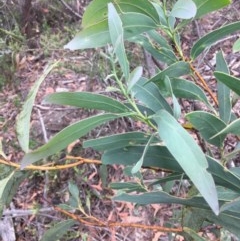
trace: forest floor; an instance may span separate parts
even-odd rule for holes
[[[98,93],[105,93],[107,87],[112,83],[104,81],[110,70],[108,62],[100,55],[99,50],[77,51],[71,52],[59,47],[54,46],[54,41],[60,41],[64,44],[68,43],[62,40],[58,31],[54,37],[44,38],[45,45],[30,51],[22,51],[15,55],[15,71],[13,79],[2,87],[0,94],[0,137],[2,141],[3,150],[8,159],[19,164],[24,154],[20,149],[16,134],[16,119],[31,87],[41,76],[45,67],[54,61],[60,60],[60,64],[48,75],[38,91],[31,118],[30,149],[36,149],[65,127],[79,120],[94,115],[94,111],[59,106],[47,105],[42,104],[43,97],[50,93],[66,91],[86,91]],[[69,182],[76,184],[79,188],[82,207],[87,214],[105,222],[138,223],[145,225],[155,225],[160,226],[174,223],[173,209],[177,206],[157,204],[145,206],[136,206],[131,203],[114,202],[110,199],[115,193],[102,183],[99,166],[92,164],[84,164],[75,168],[59,171],[47,172],[34,170],[30,177],[23,182],[19,188],[8,211],[21,210],[26,211],[26,213],[13,215],[12,220],[17,241],[37,241],[50,226],[67,218],[64,215],[51,208],[55,205],[69,201],[69,193],[68,188]],[[80,225],[77,229],[73,228],[62,240],[114,240],[150,240],[183,240],[182,236],[170,237],[168,233],[137,228],[127,227],[104,228],[85,225]],[[60,153],[56,153],[49,161],[59,164],[66,164],[65,155],[101,160],[101,154],[89,149],[82,149],[83,140],[134,130],[140,130],[145,127],[124,119],[108,123],[92,131],[85,137],[73,143]],[[200,37],[225,24],[240,20],[240,1],[235,1],[231,6],[194,22],[186,27],[182,35],[182,46],[187,55],[194,42]],[[207,81],[214,91],[215,81],[212,76],[212,70],[215,64],[214,54],[222,48],[233,75],[240,78],[240,53],[232,54],[232,43],[239,37],[235,35],[222,40],[205,54],[199,62],[194,63]],[[127,51],[133,68],[145,62],[145,57],[140,47],[129,44]],[[123,175],[122,167],[112,165],[108,170],[107,183],[126,180]],[[144,170],[143,175],[150,180],[162,174],[154,170]],[[206,229],[202,235],[208,240],[216,240],[213,233]],[[26,214],[28,210],[38,208],[42,209],[41,215]],[[146,62],[145,75],[149,73]]]

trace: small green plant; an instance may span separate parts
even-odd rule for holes
[[[190,22],[229,4],[228,0],[211,1],[185,0],[177,0],[169,10],[166,1],[130,0],[111,1],[107,0],[94,0],[87,8],[82,20],[82,31],[64,47],[74,50],[107,46],[107,52],[101,52],[110,63],[113,71],[107,77],[115,82],[114,90],[122,95],[124,100],[120,102],[108,96],[86,92],[77,92],[57,93],[46,96],[44,100],[45,103],[66,105],[103,111],[103,113],[79,121],[67,127],[58,133],[44,145],[33,151],[29,151],[29,122],[32,105],[39,85],[43,78],[34,86],[19,118],[18,125],[19,141],[26,154],[23,158],[21,164],[22,169],[62,150],[69,144],[85,135],[93,129],[109,121],[119,118],[125,117],[142,122],[149,129],[145,132],[136,131],[88,140],[83,143],[84,148],[92,148],[103,153],[101,163],[103,165],[121,164],[125,166],[125,173],[133,178],[133,182],[113,183],[109,186],[120,191],[114,200],[131,202],[143,205],[156,203],[181,204],[183,207],[179,216],[181,228],[177,229],[169,229],[169,231],[181,233],[187,240],[205,240],[198,235],[205,222],[216,224],[240,237],[239,225],[240,185],[240,169],[236,167],[228,169],[227,164],[240,152],[237,146],[230,154],[225,148],[228,134],[240,135],[240,121],[233,111],[235,95],[240,95],[240,79],[230,75],[228,67],[221,51],[216,54],[216,68],[213,74],[217,81],[217,97],[211,90],[198,71],[194,66],[194,60],[221,38],[236,31],[240,30],[240,22],[235,22],[217,29],[201,38],[193,45],[189,56],[185,56],[181,47],[181,37],[180,30]],[[150,78],[143,77],[143,65],[132,69],[127,58],[124,40],[138,44],[151,54],[154,59],[163,63],[166,67],[160,70],[156,68],[157,74]],[[191,186],[187,198],[181,198],[172,194],[170,189],[163,187],[174,180],[187,180]],[[141,173],[141,168],[158,168],[170,174],[151,183],[146,183]],[[207,107],[206,111],[200,110],[187,113],[183,111],[179,103],[180,98],[201,102]],[[53,227],[46,235],[55,235],[59,230],[64,231],[77,222],[70,219]],[[8,191],[8,184],[13,182],[14,172],[9,176],[1,181],[1,194]],[[79,199],[77,187],[72,184],[68,187],[75,201]],[[190,133],[197,131],[199,138],[196,142]],[[234,52],[239,50],[239,40],[234,44]],[[186,120],[184,124],[180,123],[180,117]],[[156,185],[161,185],[162,190],[155,189]],[[52,69],[46,69],[46,74]]]

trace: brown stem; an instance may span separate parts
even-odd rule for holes
[[[201,84],[203,87],[209,94],[215,103],[217,105],[218,105],[218,101],[216,97],[208,86],[207,84],[201,75],[189,61],[188,61],[190,65],[190,67],[193,72],[198,78],[200,80]]]
[[[82,158],[83,157],[74,158],[70,156],[65,159],[75,159],[80,160],[74,163],[62,165],[48,166],[42,166],[30,165],[25,168],[27,170],[37,170],[44,171],[57,170],[68,169],[76,166],[81,165],[85,163],[97,164],[101,164],[101,161],[88,159]],[[21,165],[13,162],[0,159],[0,163],[19,169],[21,168]]]
[[[57,211],[58,211],[71,218],[79,222],[88,226],[101,227],[109,228],[120,227],[127,227],[138,228],[148,230],[146,229],[151,230],[165,232],[179,233],[183,232],[183,228],[182,227],[178,228],[170,228],[159,226],[146,225],[142,224],[134,223],[130,223],[108,222],[104,222],[96,218],[91,216],[81,217],[65,210],[60,208],[61,207],[54,206],[53,208]],[[30,165],[25,168],[25,169],[32,170],[57,170],[69,168],[86,163],[99,164],[101,164],[101,161],[95,160],[86,159],[81,157],[66,156],[66,159],[79,160],[78,162],[73,163],[64,165],[48,166],[40,166]],[[20,164],[14,163],[10,161],[0,159],[0,163],[20,169]]]
[[[95,218],[93,222],[89,219],[92,217],[88,217],[88,220],[90,221],[87,221],[83,218],[76,215],[60,208],[58,207],[54,207],[54,209],[60,212],[77,221],[81,223],[85,224],[89,226],[102,227],[110,228],[117,227],[127,227],[138,228],[147,230],[151,230],[165,232],[179,233],[183,232],[183,228],[182,227],[176,228],[169,228],[160,226],[148,225],[141,224],[135,223],[128,223],[110,222],[106,223],[99,220]]]

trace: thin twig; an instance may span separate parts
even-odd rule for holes
[[[38,108],[37,110],[41,126],[43,132],[44,142],[47,143],[48,141],[47,133],[46,130],[43,118],[42,117],[41,112]]]
[[[197,20],[194,20],[193,22],[195,26],[197,33],[199,39],[200,39],[202,35],[200,31],[199,25]]]
[[[51,207],[47,207],[49,208],[43,208],[38,210],[36,209],[23,210],[15,209],[7,210],[3,211],[3,216],[10,216],[17,217],[21,216],[38,215],[44,215],[44,213],[48,213],[54,211],[55,211],[55,209]]]
[[[80,19],[82,19],[82,16],[72,9],[64,0],[60,0],[61,3],[72,13],[77,17]]]
[[[81,223],[88,226],[99,227],[103,228],[128,227],[152,230],[156,231],[167,232],[180,233],[184,230],[183,229],[182,227],[178,228],[170,228],[158,226],[153,226],[135,223],[128,223],[108,222],[104,222],[92,216],[82,217],[76,215],[72,213],[62,209],[56,206],[52,208],[54,209],[41,209],[37,211],[35,210],[15,210],[5,211],[4,215],[15,215],[19,214],[23,215],[34,215],[35,211],[37,215],[37,213],[42,212],[47,210],[49,211],[56,210]],[[35,170],[57,170],[64,169],[76,166],[84,163],[95,164],[101,164],[101,161],[95,160],[91,160],[80,157],[66,156],[66,159],[80,160],[78,162],[70,164],[53,166],[50,167],[46,166],[38,166],[30,165],[26,167],[26,169]],[[12,162],[11,161],[7,161],[0,159],[0,163],[15,167],[19,169],[20,169],[20,165]]]
[[[73,157],[73,159],[78,160],[77,162],[69,164],[62,165],[48,166],[49,164],[41,166],[31,165],[30,165],[24,168],[27,170],[34,170],[45,171],[56,170],[60,170],[72,168],[76,166],[81,165],[85,163],[92,164],[101,164],[101,161],[97,160],[86,159],[81,157],[76,157],[78,158]],[[0,163],[4,164],[8,166],[14,167],[18,169],[21,169],[21,165],[7,160],[0,159]],[[72,159],[71,156],[70,158],[66,158],[68,159]]]
[[[91,220],[86,221],[86,220],[74,214],[62,209],[58,207],[54,207],[54,209],[60,212],[77,221],[81,223],[85,224],[89,226],[100,227],[106,227],[110,228],[117,227],[138,228],[146,230],[151,230],[165,232],[179,233],[183,232],[183,228],[182,227],[178,228],[169,228],[160,226],[148,225],[141,224],[135,223],[127,223],[109,222],[105,223],[100,220],[99,219],[97,223],[95,218],[93,223]]]
[[[64,158],[67,160],[77,160],[77,162],[63,165],[59,165],[51,166],[49,165],[54,165],[54,163],[49,163],[45,165],[40,166],[34,165],[30,165],[25,167],[24,169],[27,170],[49,171],[62,170],[71,168],[75,167],[79,165],[86,164],[90,164],[101,165],[102,163],[101,161],[92,159],[86,159],[81,157],[67,156]],[[7,160],[0,159],[0,163],[19,169],[21,168],[21,165]],[[142,167],[144,168],[156,170],[165,172],[170,173],[172,173],[172,171],[166,169],[149,167]]]
[[[218,101],[216,97],[211,90],[201,75],[190,62],[189,65],[190,63],[190,67],[193,72],[198,78],[200,81],[200,82],[204,88],[209,94],[215,103],[217,105],[218,105]]]
[[[67,109],[68,110],[75,110],[78,108],[74,107],[70,108],[72,107],[65,108],[67,107],[63,107],[53,108],[49,106],[44,106],[36,104],[34,104],[34,107],[36,107],[42,110],[47,110],[45,111],[51,110],[58,111],[62,111]]]
[[[48,141],[47,132],[46,130],[44,121],[40,110],[38,108],[37,111],[39,118],[41,126],[43,133],[43,135],[45,143],[49,142]],[[45,179],[43,192],[43,196],[45,200],[47,199],[47,195],[49,180],[49,174],[47,170],[45,173]],[[44,207],[48,206],[47,205],[46,201],[45,203],[44,201]],[[46,159],[44,159],[44,162],[46,162]]]

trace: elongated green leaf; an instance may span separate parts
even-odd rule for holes
[[[29,142],[30,122],[30,118],[32,110],[36,95],[41,84],[52,70],[52,69],[56,67],[59,62],[58,60],[56,63],[47,65],[44,70],[42,75],[40,77],[35,83],[31,89],[24,104],[20,113],[17,118],[16,128],[18,140],[21,147],[24,152],[28,152],[29,148]]]
[[[9,176],[1,180],[0,183],[1,184],[0,187],[0,217],[2,217],[2,213],[5,205],[6,205],[7,202],[6,197],[8,197],[8,191],[9,193],[11,189],[10,189],[12,185],[9,185],[9,182],[11,182],[11,180],[14,174],[14,172],[12,172]]]
[[[138,183],[130,182],[126,182],[122,183],[123,182],[119,183],[112,183],[110,184],[110,188],[117,190],[123,191],[126,192],[135,192],[135,191],[139,192],[143,192],[147,191],[143,188],[143,186]]]
[[[214,76],[218,79],[217,80],[221,82],[227,86],[237,94],[240,95],[240,79],[229,75],[225,73],[219,72],[215,71],[217,72],[214,72]]]
[[[181,167],[165,146],[156,145],[154,146],[150,146],[144,158],[143,166],[148,167],[158,167],[163,169],[172,170],[182,173],[183,171]],[[108,164],[116,164],[128,166],[130,165],[134,165],[141,157],[144,150],[144,146],[129,146],[124,148],[114,149],[105,152],[102,156],[102,163],[107,165]]]
[[[168,18],[169,27],[173,32],[175,27],[176,22],[176,18],[174,16],[170,15],[169,14]]]
[[[229,69],[225,59],[224,60],[223,52],[221,51],[219,51],[216,56],[216,71],[221,72],[227,74],[229,74]]]
[[[230,202],[226,203],[227,204],[222,205],[220,211],[223,212],[227,210],[230,211],[239,213],[240,211],[240,197],[236,199],[234,199]]]
[[[228,125],[221,131],[219,132],[214,136],[211,138],[215,138],[215,137],[220,135],[227,134],[231,133],[236,135],[240,135],[240,119],[238,119],[234,121]]]
[[[80,196],[79,195],[79,190],[76,184],[70,181],[68,183],[68,189],[70,193],[73,198],[78,204]]]
[[[85,28],[78,33],[76,35],[71,41],[64,46],[65,49],[75,50],[80,49],[95,48],[104,46],[111,43],[110,36],[108,28],[108,24],[107,20],[102,20],[104,21],[99,22],[94,25]]]
[[[143,14],[150,17],[152,19],[157,23],[159,23],[159,17],[154,7],[151,3],[151,2],[144,0],[131,0],[133,1],[125,0],[118,0],[114,1],[119,8],[121,12],[134,12]]]
[[[219,81],[218,81],[217,85],[218,93],[219,111],[220,117],[225,123],[228,123],[230,121],[231,115],[231,110],[232,108],[230,94],[230,89],[223,83]],[[217,53],[216,58],[216,70],[224,73],[229,74],[229,70],[226,62],[223,56],[222,50],[221,52]]]
[[[176,197],[167,193],[163,191],[152,191],[154,192],[149,192],[142,194],[130,194],[132,195],[126,194],[121,194],[114,197],[115,200],[133,202],[138,204],[145,205],[157,203],[176,203],[204,209],[210,210],[209,206],[201,195],[197,195],[187,198],[182,198]],[[217,191],[220,203],[223,204],[227,203],[239,197],[239,194],[225,188],[219,187],[217,187]]]
[[[89,109],[102,110],[114,113],[123,113],[129,111],[129,110],[126,106],[112,98],[102,95],[93,93],[85,92],[62,92],[58,93],[54,93],[46,96],[44,99],[43,103],[48,104],[48,103],[52,104],[67,105],[78,107],[86,108]]]
[[[181,173],[175,172],[177,173],[172,173],[167,176],[160,179],[149,184],[150,187],[151,185],[151,187],[155,185],[164,183],[176,180],[187,179],[188,179],[188,177],[182,173]]]
[[[238,41],[237,39],[233,45],[233,52],[235,53],[240,51],[240,39],[238,39]]]
[[[168,48],[156,45],[154,45],[154,44],[150,38],[150,37],[145,36],[141,35],[137,35],[129,39],[130,42],[138,43],[138,44],[142,45],[144,49],[148,51],[154,58],[163,62],[169,65],[174,63],[178,61],[177,58],[172,50]]]
[[[199,18],[206,14],[222,8],[230,4],[231,2],[231,0],[217,0],[219,1],[213,0],[193,0],[197,7],[197,13],[195,17],[195,18]]]
[[[157,22],[159,21],[157,12],[156,11],[152,4],[148,1],[142,0],[134,0],[130,2],[127,0],[119,0],[115,1],[107,0],[93,0],[88,6],[85,12],[84,13],[82,21],[82,27],[85,28],[94,25],[99,22],[105,19],[107,19],[107,7],[108,3],[112,2],[119,13],[128,13],[126,12],[140,13],[150,17],[155,21]]]
[[[200,148],[194,140],[188,133],[166,110],[161,110],[155,115],[154,119],[158,125],[158,132],[161,138],[168,149],[182,168],[192,181],[214,212],[217,214],[219,211],[216,188],[212,176],[207,172],[208,164],[206,158]],[[188,164],[191,159],[191,165]]]
[[[90,3],[87,7],[83,15],[82,22],[82,26],[83,28],[87,28],[90,26],[92,26],[102,21],[107,19],[108,10],[107,9],[107,5],[112,1],[110,0],[94,0],[90,2]]]
[[[189,235],[190,235],[191,239],[192,237],[194,241],[207,241],[205,238],[201,237],[193,230],[187,227],[185,227],[184,226],[183,231]],[[200,210],[199,210],[200,212],[202,211]]]
[[[175,17],[178,18],[185,19],[189,19],[193,18],[196,14],[197,13],[197,9],[195,3],[191,0],[178,0],[174,5],[170,14]]]
[[[240,177],[240,167],[233,167],[229,169],[231,170],[230,171],[237,176]]]
[[[183,75],[189,74],[190,72],[190,67],[188,63],[182,61],[176,62],[178,63],[173,64],[164,70],[159,73],[149,80],[149,82],[152,82],[158,84],[156,85],[160,84],[160,87],[166,76],[167,76],[170,78],[179,77]]]
[[[115,200],[120,201],[124,201],[136,203],[141,205],[156,204],[162,203],[169,204],[174,204],[172,203],[186,205],[193,207],[197,207],[200,208],[209,209],[209,207],[203,198],[199,196],[192,197],[187,199],[175,197],[163,191],[156,191],[154,192],[149,192],[137,195],[129,194],[121,194],[113,198]]]
[[[236,174],[229,170],[221,164],[216,160],[211,157],[207,156],[208,165],[209,165],[208,169],[207,169],[212,175],[216,184],[232,190],[236,192],[240,193],[240,177],[236,175]]]
[[[197,208],[190,207],[186,207],[183,209],[182,224],[183,227],[187,227],[186,229],[184,228],[182,229],[186,230],[184,234],[184,238],[187,240],[192,240],[196,241],[200,239],[197,238],[199,237],[195,231],[197,232],[201,229],[206,217],[205,218],[205,213],[210,211]]]
[[[131,173],[134,174],[138,173],[140,170],[143,164],[144,160],[144,159],[149,148],[151,143],[154,138],[154,135],[152,135],[149,139],[146,145],[145,146],[141,157],[135,164],[132,168]]]
[[[220,216],[217,216],[207,210],[199,210],[198,215],[204,217],[203,221],[206,220],[213,223],[218,224],[227,229],[233,233],[239,236],[240,232],[239,231],[238,224],[240,220],[240,214],[239,209],[234,210],[233,208],[230,212],[230,210],[225,210],[218,215]],[[230,204],[232,200],[236,199],[238,195],[236,197],[236,194],[229,192],[227,189],[223,188],[218,188],[218,196],[221,204],[222,203],[223,203],[222,207],[224,208],[226,203],[226,205]],[[187,209],[191,211],[191,208]]]
[[[152,4],[156,10],[158,14],[159,18],[160,24],[165,26],[167,27],[168,25],[166,17],[163,9],[160,3],[152,2]]]
[[[165,109],[169,112],[172,113],[172,110],[170,106],[163,96],[161,94],[159,90],[155,84],[153,83],[148,83],[146,79],[142,78],[133,86],[132,91],[133,96],[142,102],[142,103],[155,112],[159,111],[161,109]]]
[[[218,41],[226,36],[235,32],[236,31],[240,30],[240,22],[236,22],[224,26],[211,32],[200,39],[195,43],[191,50],[191,58],[194,59],[200,55],[205,49],[211,46]]]
[[[139,183],[142,183],[143,179],[143,177],[140,171],[136,172],[137,173],[132,173],[132,166],[126,166],[123,170],[124,177],[125,176],[130,177],[136,179],[134,180],[138,180]]]
[[[127,39],[128,39],[134,36],[148,31],[156,28],[157,26],[155,22],[151,18],[146,15],[139,13],[130,12],[128,13],[124,13],[120,15],[123,24],[124,32],[124,38]]]
[[[211,222],[216,224],[220,225],[234,234],[238,237],[240,237],[240,231],[239,226],[240,220],[240,216],[236,213],[227,212],[222,213],[221,212],[219,216],[214,215],[209,212],[206,216],[206,219]]]
[[[221,213],[217,216],[208,210],[208,206],[203,198],[199,196],[197,196],[187,199],[180,198],[174,197],[162,191],[152,192],[144,193],[139,195],[121,194],[115,197],[114,200],[132,202],[143,205],[158,203],[156,204],[163,203],[170,204],[175,203],[188,206],[202,209],[202,213],[204,214],[206,220],[222,226],[239,237],[240,233],[239,227],[240,217],[239,213],[227,211]],[[221,196],[219,193],[219,198],[221,201]]]
[[[173,93],[176,97],[181,98],[197,100],[201,101],[207,105],[211,110],[212,108],[212,107],[207,98],[205,94],[202,89],[192,82],[189,81],[185,79],[177,78],[172,78],[171,80],[170,78]],[[170,96],[170,94],[165,85],[165,83],[163,80],[162,82],[158,82],[158,86],[164,96]]]
[[[129,65],[126,54],[124,44],[124,32],[121,19],[120,18],[117,12],[112,3],[108,3],[108,23],[111,41],[112,44],[114,48],[114,51],[116,55],[122,71],[126,79],[128,81],[130,69],[129,71]]]
[[[45,232],[43,236],[40,240],[41,241],[55,241],[60,239],[73,225],[77,223],[78,222],[72,219],[68,219],[57,223],[55,225]]]
[[[146,144],[148,141],[150,137],[151,136],[147,134],[142,132],[129,132],[127,133],[117,134],[112,136],[102,137],[97,139],[89,140],[83,142],[83,146],[84,148],[88,148],[90,147],[94,149],[99,151],[103,151],[113,149],[118,149],[123,147],[136,145],[139,144]],[[153,141],[157,142],[157,138]]]
[[[0,218],[2,215],[3,211],[5,207],[9,205],[17,191],[22,181],[26,178],[27,174],[24,172],[16,171],[14,171],[5,178],[1,180],[0,181]]]
[[[110,35],[109,32],[107,19],[105,19],[80,31],[68,44],[64,46],[64,48],[72,50],[92,48],[101,47],[111,43]],[[140,13],[124,13],[120,15],[123,24],[124,34],[124,39],[128,39],[134,36],[142,33],[148,31],[157,27],[156,23],[149,17]]]
[[[162,169],[170,170],[174,172],[181,173],[180,175],[182,175],[183,170],[180,165],[176,162],[175,158],[170,154],[166,147],[162,146],[151,146],[146,154],[143,164],[144,167],[158,167]],[[125,148],[121,148],[107,151],[103,153],[102,160],[103,164],[116,164],[128,166],[134,165],[141,157],[144,150],[144,146],[125,146]],[[238,192],[240,192],[240,178],[230,171],[224,167],[216,160],[208,156],[207,155],[208,166],[209,164],[208,170],[213,176],[214,179],[217,184]]]
[[[139,66],[135,68],[130,74],[128,85],[128,93],[132,88],[139,80],[142,76],[143,72],[143,70],[142,66]]]
[[[173,105],[173,114],[176,119],[178,119],[180,117],[181,113],[181,107],[178,102],[178,101],[173,92],[173,91],[172,87],[171,82],[168,76],[166,76],[164,80],[165,85],[168,91],[169,92],[172,99]]]
[[[239,197],[239,193],[236,192],[224,187],[218,186],[217,189],[219,199],[223,204],[226,203],[227,203],[233,200],[238,198]]]
[[[161,48],[164,48],[172,51],[173,52],[174,52],[172,47],[169,43],[167,39],[163,36],[156,30],[151,30],[147,32],[147,34],[150,38],[152,42],[153,41],[158,45],[159,45],[160,48],[157,50],[161,51]],[[176,57],[175,58],[178,60]]]
[[[35,150],[31,152],[26,154],[23,158],[21,164],[21,168],[23,168],[43,158],[45,158],[62,150],[68,146],[66,145],[68,145],[77,139],[83,136],[96,127],[111,120],[115,119],[124,115],[108,114],[102,114],[85,119],[71,125],[65,128],[54,136],[53,138],[49,140],[49,142]]]
[[[212,107],[207,98],[205,94],[202,89],[192,82],[189,81],[185,79],[176,78],[172,78],[174,79],[171,79],[171,83],[174,95],[179,98],[181,98],[192,99],[201,101],[207,105],[208,107],[212,108]]]
[[[195,112],[188,113],[186,116],[187,120],[198,130],[203,138],[208,142],[218,147],[221,147],[226,136],[226,134],[220,135],[214,138],[210,138],[222,130],[226,127],[226,124],[221,120],[215,116],[207,112],[201,111],[193,111]]]

